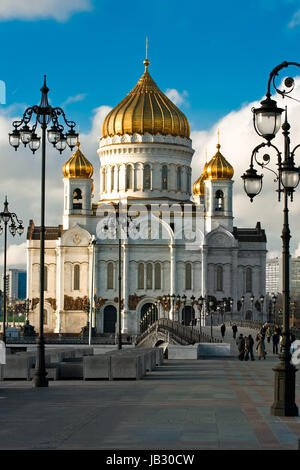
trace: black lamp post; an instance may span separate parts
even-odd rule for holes
[[[241,297],[242,310],[242,314],[243,320],[244,318],[245,320],[244,315],[245,317],[244,310],[245,297],[243,294]]]
[[[230,301],[230,310],[231,320],[232,322],[233,310],[233,305],[234,301],[231,297],[229,301]]]
[[[290,343],[290,281],[289,276],[290,250],[289,245],[291,236],[289,227],[288,212],[288,198],[293,199],[293,193],[299,182],[299,168],[295,166],[294,158],[296,149],[300,147],[300,143],[290,150],[290,139],[289,135],[290,125],[287,120],[287,108],[285,108],[285,119],[282,126],[284,142],[284,150],[283,155],[271,141],[279,130],[281,123],[281,115],[284,110],[277,107],[276,101],[271,99],[270,87],[272,83],[277,93],[287,98],[294,87],[294,80],[290,77],[285,79],[284,84],[287,89],[281,90],[275,85],[275,79],[281,70],[291,65],[300,67],[299,63],[285,61],[274,68],[270,73],[267,88],[266,99],[261,102],[261,107],[253,110],[253,119],[256,132],[266,140],[254,149],[251,156],[250,169],[242,176],[245,190],[251,200],[262,190],[262,175],[257,175],[254,166],[255,161],[262,169],[270,163],[271,159],[269,155],[263,155],[263,161],[259,161],[257,155],[261,148],[267,146],[275,150],[277,157],[277,172],[271,170],[276,176],[278,198],[279,202],[282,192],[284,197],[282,241],[283,315],[282,350],[279,356],[280,361],[274,370],[275,374],[275,389],[274,402],[271,408],[271,414],[278,416],[298,416],[298,408],[295,402],[295,378],[296,368],[291,362]]]
[[[273,320],[276,325],[277,323],[276,307],[277,297],[274,293],[272,296],[273,315]]]
[[[210,301],[209,299],[208,304],[210,314],[211,326],[211,342],[213,338],[213,313],[214,303],[211,299]]]
[[[186,323],[186,310],[185,312],[186,300],[187,298],[185,294],[182,297],[183,310],[184,318],[184,326]]]
[[[261,295],[259,300],[260,300],[261,308],[261,312],[262,322],[263,320],[263,311],[264,301],[264,297],[265,296]]]
[[[253,308],[254,300],[254,296],[252,293],[250,297],[251,305],[251,309],[252,321],[254,320],[253,315]]]
[[[200,334],[201,336],[202,330],[202,310],[204,303],[204,299],[201,295],[198,299],[198,304],[200,308],[200,317],[199,322],[200,320],[199,326]]]
[[[0,234],[3,232],[3,228],[1,224],[3,221],[4,227],[4,258],[3,281],[3,329],[2,340],[6,345],[6,331],[7,297],[7,276],[6,272],[7,256],[7,228],[9,223],[9,231],[14,237],[17,233],[21,236],[24,231],[24,228],[22,220],[19,220],[16,214],[9,211],[7,197],[5,197],[4,210],[0,214]]]
[[[46,83],[46,76],[44,76],[44,83],[41,89],[42,95],[41,100],[39,105],[35,105],[26,109],[21,120],[12,122],[14,129],[9,135],[9,143],[17,150],[21,142],[35,153],[40,148],[41,138],[36,133],[39,123],[42,130],[42,155],[41,178],[41,216],[40,239],[40,295],[39,336],[37,342],[37,356],[35,374],[33,378],[33,387],[47,387],[48,383],[47,374],[45,366],[45,345],[43,328],[44,306],[44,268],[45,246],[45,174],[46,152],[46,131],[48,130],[48,140],[61,154],[68,144],[71,150],[75,147],[78,136],[74,129],[77,124],[73,121],[68,121],[63,110],[58,107],[52,107],[48,101],[48,94],[49,90]],[[69,128],[65,135],[64,132],[64,124]],[[59,118],[63,118],[63,125],[59,123]],[[32,121],[33,122],[32,129],[27,125]],[[47,129],[51,123],[51,128]]]

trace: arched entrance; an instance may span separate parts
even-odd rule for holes
[[[115,306],[109,305],[104,308],[104,313],[103,311],[104,317],[104,321],[103,332],[106,333],[115,333],[116,329],[117,314],[117,310]]]
[[[147,314],[148,310],[148,309],[152,307],[153,303],[148,303],[144,304],[141,308],[140,317],[141,319]]]
[[[245,319],[248,320],[252,320],[252,311],[248,310],[246,313],[246,315]]]
[[[194,310],[192,306],[186,306],[182,309],[181,316],[181,322],[183,325],[190,326],[191,324],[192,319],[196,318],[195,317],[195,313]]]

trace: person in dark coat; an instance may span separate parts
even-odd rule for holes
[[[236,336],[238,329],[236,324],[233,324],[232,328],[233,334],[233,338],[236,339]]]
[[[236,342],[236,345],[237,343],[239,353],[238,357],[241,362],[244,358],[245,350],[245,341],[242,333],[241,333],[238,338]]]
[[[278,345],[280,340],[280,336],[278,332],[275,329],[274,332],[272,336],[273,348],[273,354],[278,354]]]
[[[253,361],[255,360],[254,358],[253,351],[254,341],[251,335],[249,335],[249,336],[245,338],[245,356],[244,360],[247,361],[249,358],[249,354],[252,362]]]
[[[221,325],[221,332],[222,338],[224,338],[226,329],[226,327],[224,323]]]

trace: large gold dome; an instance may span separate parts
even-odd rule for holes
[[[231,165],[220,152],[219,150],[221,146],[217,143],[217,152],[207,164],[206,173],[206,179],[211,180],[228,180],[232,179],[234,173],[234,169]]]
[[[80,149],[80,143],[78,140],[77,144],[77,150],[73,154],[69,160],[65,163],[62,170],[65,177],[68,178],[91,178],[93,174],[93,166],[87,159],[83,154]]]
[[[175,136],[186,137],[190,137],[190,129],[188,121],[186,117],[158,87],[148,72],[149,60],[144,60],[145,68],[145,72],[132,90],[106,117],[103,123],[102,130],[102,136],[105,137],[116,135],[132,134],[136,133],[141,134],[149,133],[166,135],[170,134]]]

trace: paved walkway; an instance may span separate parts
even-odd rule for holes
[[[168,360],[144,379],[139,381],[97,381],[87,382],[79,381],[51,382],[48,389],[31,389],[31,382],[0,382],[0,449],[155,449],[159,450],[214,449],[296,449],[300,433],[300,418],[280,418],[270,416],[270,407],[273,401],[274,366],[277,359],[268,357],[266,361],[241,362],[236,357],[216,360]],[[297,402],[300,406],[300,373],[297,377]]]

